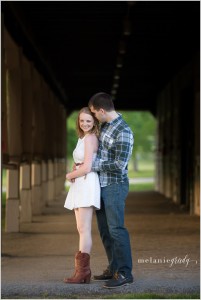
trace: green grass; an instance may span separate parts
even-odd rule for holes
[[[6,202],[6,192],[3,192],[2,190],[1,198],[1,202],[2,206],[5,206]]]
[[[153,178],[154,176],[154,171],[152,170],[139,170],[138,172],[132,171],[134,170],[129,170],[128,173],[128,177],[131,178]]]
[[[200,295],[198,293],[190,294],[165,294],[145,293],[140,293],[122,294],[122,293],[110,295],[111,294],[107,295],[95,294],[97,295],[91,294],[75,295],[62,294],[52,295],[48,292],[45,292],[40,295],[40,299],[80,299],[80,297],[83,299],[200,299]],[[13,299],[27,299],[26,295],[22,295],[18,294],[13,297]],[[6,298],[1,298],[4,299]]]
[[[4,168],[2,171],[2,187],[6,187],[6,171]]]
[[[120,293],[122,294],[104,295],[97,295],[99,294],[94,295],[90,294],[84,295],[81,296],[82,299],[200,299],[200,295],[198,294],[160,294],[148,293],[124,294]],[[41,299],[80,299],[80,295],[74,295],[62,294],[52,295],[47,292],[45,292],[40,295],[40,300]],[[18,294],[13,297],[13,299],[27,299],[26,295],[22,295]],[[39,297],[35,297],[35,299],[39,298]],[[2,299],[7,299],[3,297]]]
[[[154,161],[149,161],[141,160],[143,161],[139,161],[138,165],[138,169],[140,170],[136,171],[138,172],[134,171],[133,165],[133,161],[130,161],[128,167],[128,174],[129,178],[153,178],[155,173],[155,170]]]
[[[138,183],[136,184],[130,184],[129,187],[129,192],[136,191],[142,191],[155,190],[155,188],[154,183]]]
[[[137,294],[116,294],[112,295],[104,296],[101,298],[108,299],[200,299],[200,295],[198,294],[163,294],[145,293],[139,293]]]

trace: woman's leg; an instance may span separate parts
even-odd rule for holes
[[[89,283],[90,281],[91,276],[90,263],[90,253],[92,245],[91,228],[93,209],[92,207],[88,208],[79,208],[74,210],[76,219],[77,227],[79,234],[79,250],[75,255],[75,272],[73,276],[69,278],[64,278],[64,282],[67,283]]]
[[[93,212],[93,208],[91,207],[83,207],[85,208],[81,208],[75,209],[75,212],[77,227],[79,234],[79,251],[83,252],[81,253],[86,253],[90,254],[92,245],[91,227]]]

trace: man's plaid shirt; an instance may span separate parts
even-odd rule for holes
[[[99,172],[100,183],[101,187],[107,186],[111,184],[120,182],[124,181],[127,177],[128,171],[128,162],[131,156],[134,142],[134,137],[132,132],[127,123],[123,119],[119,113],[119,117],[110,122],[103,123],[101,126],[101,133],[99,139],[99,147],[97,155],[95,160],[92,165],[92,171]]]

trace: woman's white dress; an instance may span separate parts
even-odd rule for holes
[[[100,209],[100,186],[98,174],[95,172],[91,172],[86,175],[87,176],[78,177],[76,178],[74,183],[70,183],[70,188],[65,201],[64,207],[71,210],[81,207],[93,207],[96,209]],[[76,163],[82,163],[84,160],[84,141],[85,137],[84,136],[81,140],[79,137],[75,150],[73,152],[73,156],[75,164]],[[96,154],[95,152],[94,155],[93,159],[95,158]]]

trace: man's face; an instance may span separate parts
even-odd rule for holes
[[[102,123],[106,121],[106,119],[105,110],[101,108],[102,109],[97,110],[93,108],[95,107],[91,106],[90,105],[90,109],[91,111],[99,121],[100,122]]]

